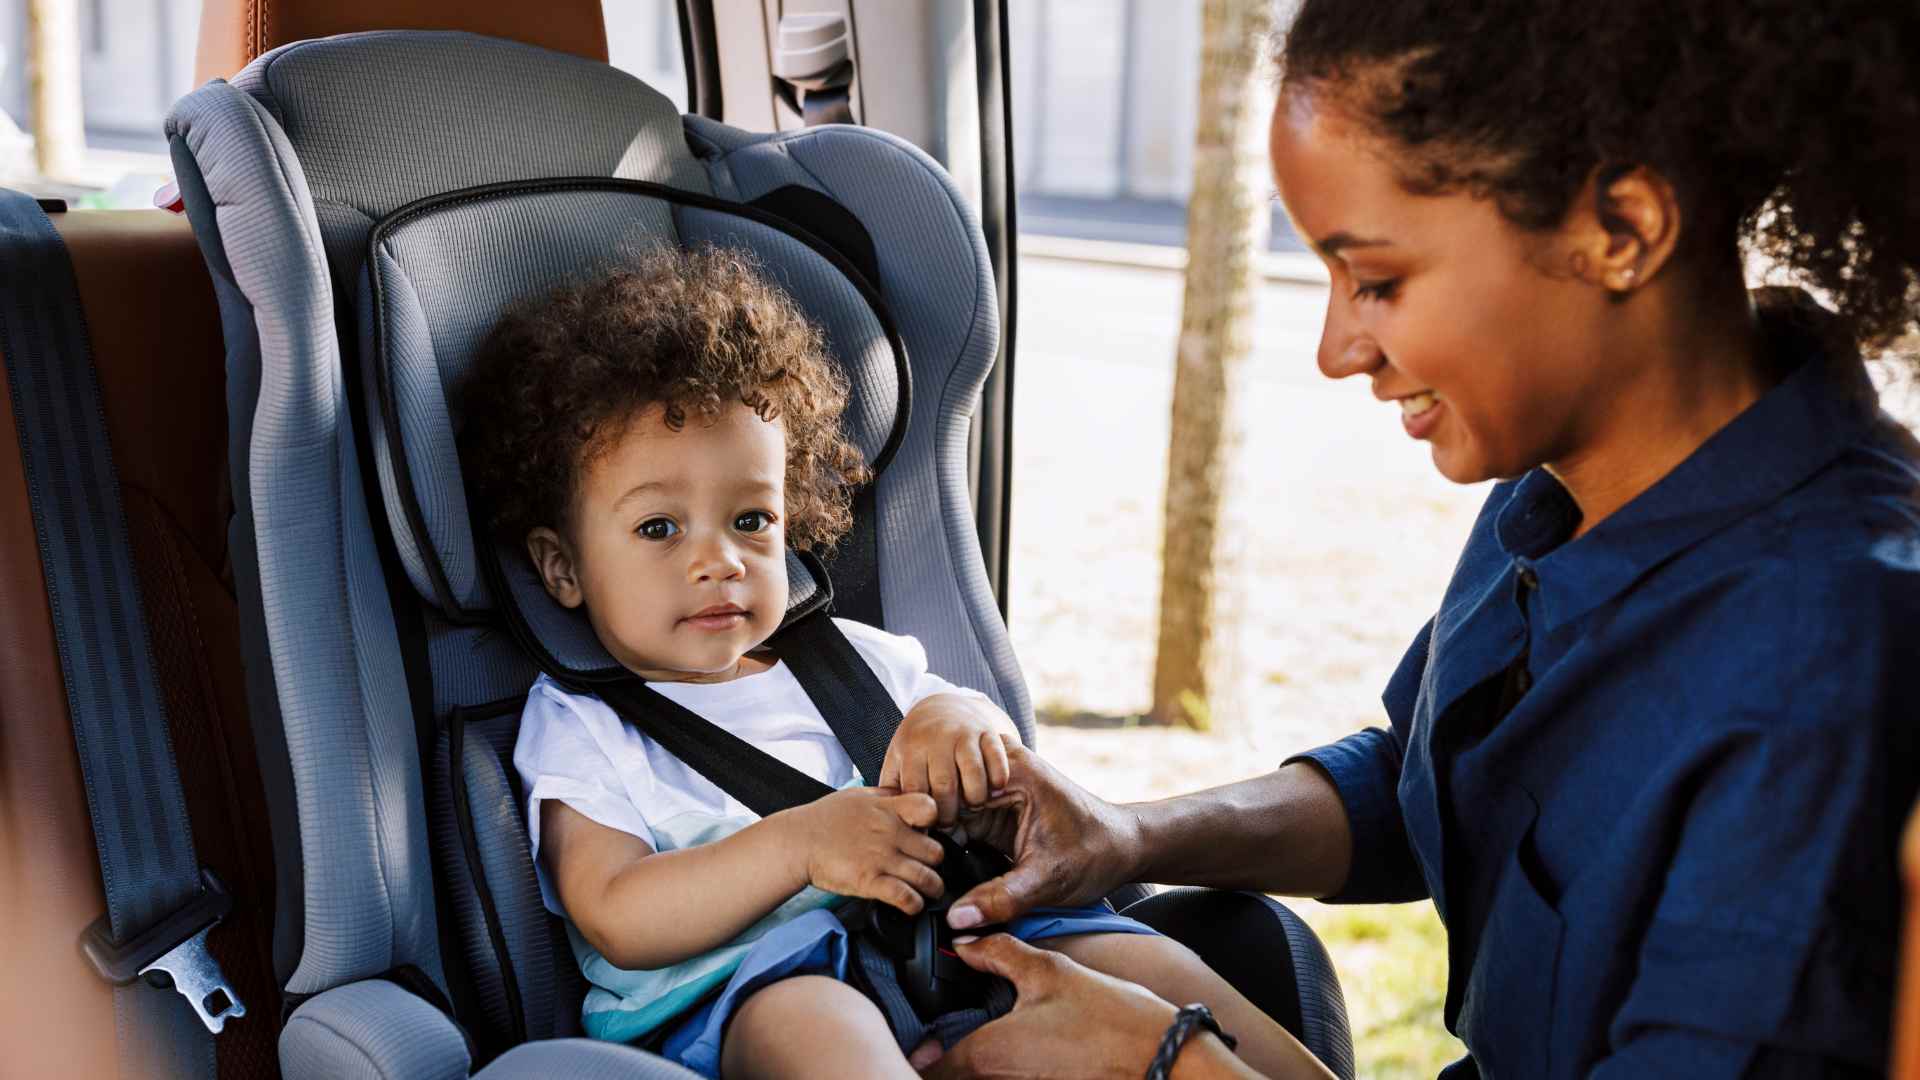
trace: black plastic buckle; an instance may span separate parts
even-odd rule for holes
[[[218,1034],[227,1019],[246,1015],[246,1009],[206,947],[206,934],[232,910],[232,898],[210,868],[201,868],[201,890],[194,898],[120,945],[112,940],[109,919],[104,915],[83,931],[80,948],[101,978],[119,987],[143,978],[148,984],[164,990],[169,986],[182,993],[209,1031]]]

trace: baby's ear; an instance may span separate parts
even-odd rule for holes
[[[577,577],[574,557],[567,542],[552,528],[542,526],[531,529],[526,538],[527,550],[546,589],[553,598],[565,608],[576,608],[583,602],[584,596]]]

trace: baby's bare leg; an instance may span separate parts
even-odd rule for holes
[[[1237,1055],[1264,1076],[1278,1078],[1331,1076],[1291,1034],[1255,1006],[1178,941],[1163,936],[1119,933],[1097,933],[1063,937],[1034,942],[1036,946],[1058,951],[1094,970],[1139,984],[1177,1006],[1198,1002],[1208,1005],[1224,1031],[1238,1038]]]
[[[879,1009],[852,987],[829,977],[812,975],[787,978],[758,990],[735,1010],[722,1045],[721,1074],[729,1080],[806,1078],[889,1077],[913,1080],[917,1075],[904,1058]]]

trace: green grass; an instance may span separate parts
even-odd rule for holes
[[[1447,973],[1446,935],[1430,903],[1396,905],[1328,906],[1289,900],[1321,937],[1331,954],[1345,993],[1360,1078],[1387,1080],[1434,1077],[1441,1068],[1465,1054],[1464,1047],[1444,1029],[1442,1022]]]

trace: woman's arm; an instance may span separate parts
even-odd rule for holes
[[[1138,840],[1132,880],[1242,889],[1287,895],[1324,896],[1338,892],[1348,877],[1352,846],[1348,817],[1337,789],[1320,766],[1299,760],[1262,776],[1183,796],[1124,807],[1135,817]]]
[[[840,894],[877,899],[913,914],[942,889],[938,873],[931,868],[941,857],[937,842],[917,831],[933,823],[935,805],[926,795],[898,795],[885,789],[863,788],[838,792],[801,807],[771,815],[714,842],[657,854],[641,839],[595,822],[555,799],[541,805],[541,852],[568,916],[588,942],[617,967],[644,971],[669,966],[723,945],[809,884]]]

